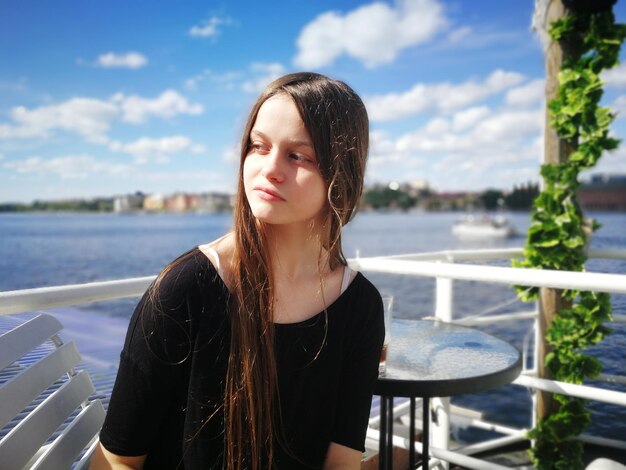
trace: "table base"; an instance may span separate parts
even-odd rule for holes
[[[379,440],[379,470],[392,470],[393,466],[393,423],[394,419],[393,414],[393,396],[381,396],[381,420]],[[413,470],[420,465],[426,470],[429,459],[429,428],[430,406],[429,398],[422,398],[423,417],[422,444],[422,457],[420,461],[416,463],[415,440],[415,416],[416,408],[415,397],[410,397],[410,404],[409,446],[409,469]]]

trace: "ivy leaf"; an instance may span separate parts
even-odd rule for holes
[[[605,137],[601,139],[600,140],[601,144],[605,150],[613,150],[617,148],[621,142],[620,139]]]
[[[572,161],[581,161],[585,160],[586,156],[586,155],[583,151],[579,150],[577,151],[575,151],[570,154],[569,159]]]
[[[605,107],[598,107],[595,112],[595,119],[598,127],[604,130],[607,130],[613,119],[613,116],[610,109]]]
[[[573,237],[569,239],[562,242],[566,247],[571,248],[575,248],[580,247],[585,245],[585,240],[580,237]]]
[[[580,79],[581,75],[578,71],[570,69],[564,69],[559,72],[557,76],[559,84],[563,86],[571,82]]]
[[[552,238],[554,239],[550,239],[539,242],[535,242],[535,246],[540,247],[546,248],[553,247],[559,244],[561,242],[560,241],[557,237],[556,239]]]

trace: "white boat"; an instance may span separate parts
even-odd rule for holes
[[[505,216],[498,216],[492,217],[488,215],[476,216],[470,215],[456,222],[452,228],[452,232],[455,236],[463,238],[508,238],[516,235],[516,231]]]

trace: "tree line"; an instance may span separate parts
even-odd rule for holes
[[[499,209],[518,210],[529,210],[539,192],[538,184],[529,183],[515,188],[510,192],[494,189],[487,189],[481,192],[467,193],[463,192],[445,193],[438,193],[428,189],[416,190],[408,186],[376,186],[365,190],[361,206],[377,210],[386,209],[394,209],[407,210],[416,208],[433,211],[442,210],[483,210],[490,211]]]
[[[113,209],[113,198],[97,198],[95,199],[85,200],[79,199],[52,201],[41,201],[37,200],[31,203],[0,203],[0,213],[3,212],[111,212]]]

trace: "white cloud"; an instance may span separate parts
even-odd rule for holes
[[[409,90],[403,93],[393,93],[366,98],[366,106],[368,110],[369,116],[372,121],[388,121],[397,120],[428,111],[451,112],[480,101],[491,95],[496,94],[518,84],[523,81],[524,76],[520,73],[497,70],[492,73],[482,82],[469,81],[459,84],[442,83],[430,84],[418,83]]]
[[[463,131],[476,125],[481,120],[490,114],[490,109],[485,106],[480,107],[475,107],[460,111],[454,114],[452,118],[452,129],[456,131]]]
[[[200,84],[205,81],[209,81],[213,84],[224,90],[234,90],[236,81],[243,75],[239,72],[234,72],[216,73],[208,69],[206,69],[201,72],[185,80],[184,83],[186,88],[192,90],[197,89]]]
[[[135,156],[135,162],[143,164],[154,160],[160,163],[168,161],[167,155],[175,153],[188,152],[195,154],[202,153],[206,151],[205,147],[199,144],[194,144],[192,140],[188,137],[179,135],[155,139],[145,137],[126,144],[116,141],[110,142],[109,147],[112,151],[128,153]]]
[[[427,162],[425,158],[415,153],[402,151],[398,148],[397,144],[386,132],[378,130],[374,130],[370,132],[370,147],[366,178],[366,183],[371,184],[391,181],[392,180],[404,181],[420,179],[419,174],[420,172],[423,179],[424,174],[421,169],[427,167]]]
[[[338,14],[334,12],[328,12],[321,15],[304,27],[297,40],[298,53],[294,60],[295,65],[304,68],[317,68],[332,64],[336,58],[340,56],[345,50],[345,46],[343,42],[344,19]]]
[[[233,144],[226,148],[222,152],[222,161],[238,164],[240,159],[240,155],[241,145],[239,144]]]
[[[183,96],[173,90],[167,90],[153,99],[117,94],[107,101],[90,98],[77,97],[58,104],[29,109],[21,106],[13,108],[10,113],[12,124],[0,124],[0,140],[49,137],[55,129],[78,133],[91,142],[103,144],[108,142],[107,134],[113,121],[120,118],[124,121],[135,124],[144,122],[148,118],[152,116],[166,119],[175,117],[180,114],[198,115],[204,111],[200,104],[192,104]]]
[[[338,57],[345,55],[355,58],[370,68],[392,62],[401,50],[411,46],[426,43],[447,27],[448,22],[444,14],[444,8],[438,0],[398,0],[394,6],[390,6],[385,3],[377,2],[361,6],[344,15],[338,12],[330,11],[320,15],[304,27],[297,40],[298,52],[293,62],[300,68],[318,68],[332,64]]]
[[[17,173],[22,174],[30,174],[46,176],[54,175],[62,179],[83,179],[91,175],[99,175],[103,174],[114,175],[118,175],[126,172],[130,169],[127,165],[111,164],[107,162],[99,160],[89,155],[70,155],[48,159],[44,159],[38,156],[32,156],[24,159],[4,163],[3,167],[13,170]]]
[[[96,66],[104,68],[122,68],[137,69],[143,67],[148,63],[148,59],[142,54],[135,52],[129,52],[122,54],[118,54],[111,52],[99,56],[96,62]]]
[[[545,79],[536,79],[524,85],[512,89],[508,91],[505,97],[505,102],[511,106],[522,107],[535,106],[541,103],[545,100]]]
[[[418,129],[395,138],[389,137],[386,133],[376,130],[371,132],[371,145],[369,178],[384,172],[387,180],[394,179],[404,180],[428,178],[434,187],[452,189],[484,188],[487,183],[498,186],[528,181],[530,174],[536,178],[542,147],[543,109],[510,109],[506,107],[494,110],[484,106],[464,109],[446,117],[435,117]]]
[[[604,72],[601,77],[607,86],[618,87],[622,88],[626,87],[626,63],[624,63]]]
[[[185,183],[192,181],[200,182],[207,181],[214,181],[220,183],[226,180],[225,176],[221,173],[208,171],[165,171],[161,172],[155,171],[151,171],[143,173],[138,177],[142,180],[151,181],[167,182],[170,183],[174,181],[179,181]],[[219,189],[214,185],[212,185],[212,190]],[[225,185],[222,189],[226,187]]]
[[[203,106],[199,104],[192,104],[183,96],[174,90],[166,90],[157,97],[153,99],[148,99],[138,96],[127,96],[121,93],[114,95],[110,100],[121,108],[123,121],[133,123],[141,123],[151,116],[155,116],[163,118],[172,118],[180,114],[200,115],[203,111]]]
[[[414,162],[416,158],[409,158],[406,152],[398,147],[397,143],[390,138],[386,132],[378,130],[372,130],[370,133],[370,137],[369,166],[379,166],[391,163],[401,162],[404,165],[410,162]]]
[[[285,67],[279,63],[251,63],[250,68],[251,72],[257,76],[255,78],[245,81],[242,86],[243,91],[250,93],[258,93],[264,89],[268,84],[285,73]]]
[[[471,27],[466,26],[451,31],[448,35],[447,40],[448,44],[459,44],[471,36],[474,31]]]
[[[230,24],[230,19],[214,16],[206,20],[200,25],[194,26],[189,29],[188,34],[193,37],[213,38],[217,36],[221,33],[220,29],[218,27],[223,24]]]
[[[259,93],[272,81],[286,73],[286,68],[282,64],[274,62],[272,63],[252,62],[246,71],[232,71],[221,73],[216,73],[208,69],[187,79],[184,83],[186,88],[194,91],[202,82],[209,81],[213,86],[222,90],[232,90],[239,88],[248,93]],[[245,80],[241,81],[244,76]]]
[[[15,125],[0,125],[0,139],[11,139],[49,136],[52,130],[57,129],[79,133],[89,140],[98,142],[103,140],[104,136],[110,127],[110,123],[118,116],[119,111],[116,105],[109,102],[88,98],[73,98],[65,102],[55,105],[41,107],[30,110],[24,107],[16,107],[11,110],[10,115]]]
[[[504,31],[484,29],[478,30],[468,26],[462,26],[448,32],[446,37],[442,39],[438,39],[436,43],[428,46],[431,51],[440,51],[442,52],[453,49],[457,52],[462,50],[483,49],[494,46],[501,50],[509,46],[513,47],[521,41],[528,41],[527,33],[519,30],[502,30]]]
[[[505,111],[497,113],[486,119],[481,120],[472,131],[472,136],[477,143],[487,143],[499,147],[508,146],[507,140],[514,142],[541,132],[543,128],[543,121],[544,115],[542,110],[525,110],[521,111]]]

